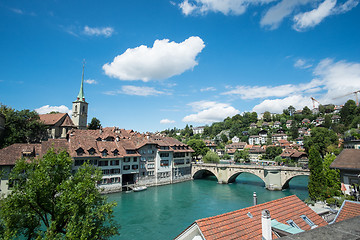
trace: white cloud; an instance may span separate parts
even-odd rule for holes
[[[88,26],[85,26],[83,32],[85,35],[94,36],[100,36],[109,37],[113,34],[114,30],[112,27],[92,28]]]
[[[322,104],[343,104],[349,99],[354,99],[354,94],[351,93],[360,89],[360,63],[350,62],[344,60],[336,62],[331,59],[324,59],[318,64],[313,72],[314,79],[308,83],[296,85],[288,85],[292,86],[289,90],[285,98],[270,99],[266,99],[252,109],[259,113],[266,111],[277,113],[281,113],[283,109],[284,109],[291,105],[298,109],[301,109],[305,106],[312,108],[312,104],[310,97],[316,94],[315,98]],[[255,91],[247,94],[254,97],[255,99],[255,94],[259,89],[252,87],[247,87],[249,92]],[[269,93],[274,89],[270,87],[263,87],[264,93]],[[282,97],[279,96],[268,94],[271,97]],[[283,85],[278,89],[282,89],[287,85]]]
[[[45,114],[55,111],[53,112],[67,113],[71,115],[71,110],[67,107],[63,105],[59,106],[54,106],[46,105],[41,107],[37,109],[34,110],[39,114]]]
[[[161,121],[160,119],[160,124],[166,124],[175,123],[175,121],[173,120],[166,119],[162,119]]]
[[[152,48],[142,45],[133,49],[128,49],[122,54],[115,57],[113,62],[104,64],[103,69],[108,76],[117,78],[121,80],[141,80],[145,82],[155,79],[165,79],[182,73],[187,70],[194,68],[198,63],[195,58],[202,50],[205,46],[203,40],[199,37],[191,37],[180,43],[171,42],[167,39],[155,41]]]
[[[272,2],[277,0],[189,0],[185,0],[178,5],[182,11],[184,15],[197,14],[206,14],[210,12],[219,12],[225,15],[231,14],[234,15],[240,15],[244,13],[249,5],[255,5],[264,4]]]
[[[336,4],[336,0],[326,0],[322,3],[318,6],[319,7],[308,12],[302,13],[295,15],[293,19],[295,23],[294,23],[293,27],[295,30],[300,31],[313,27],[317,25],[324,19],[328,16],[332,14],[332,11]]]
[[[261,27],[269,26],[271,30],[278,28],[281,23],[283,19],[291,15],[298,6],[307,4],[308,3],[312,1],[310,0],[283,0],[279,2],[279,3],[272,7],[268,9],[266,13],[262,18],[260,22]]]
[[[227,117],[231,117],[235,115],[240,113],[241,112],[228,104],[224,103],[219,103],[212,101],[200,101],[198,102],[194,102],[187,105],[190,105],[193,109],[193,111],[197,112],[197,113],[186,116],[182,119],[183,122],[187,122],[206,123],[211,123],[221,121]]]
[[[339,6],[333,11],[335,15],[336,14],[340,14],[345,13],[349,11],[353,8],[357,6],[359,2],[359,0],[349,0],[347,1],[343,4]]]
[[[318,79],[314,79],[308,83],[304,83],[296,85],[292,84],[288,84],[276,86],[237,86],[232,90],[222,93],[222,95],[239,95],[243,99],[256,99],[260,98],[279,97],[283,97],[288,96],[292,94],[298,94],[306,92],[316,92],[322,90],[320,86],[324,85],[322,81]]]
[[[206,87],[208,88],[204,88],[200,89],[201,92],[210,91],[216,91],[216,88],[214,87]]]
[[[15,8],[11,8],[10,10],[17,14],[21,15],[25,13],[20,9]]]
[[[98,82],[96,80],[92,79],[88,79],[84,81],[85,83],[90,84],[97,84]]]
[[[251,110],[256,112],[259,114],[268,111],[272,113],[282,113],[284,108],[285,109],[287,108],[291,105],[295,107],[297,109],[301,109],[305,106],[312,108],[311,98],[299,95],[294,95],[281,99],[268,99],[255,106],[255,107]]]
[[[152,87],[141,87],[129,85],[124,85],[126,86],[122,86],[121,90],[118,90],[105,92],[106,95],[113,95],[122,94],[140,96],[155,96],[164,94],[168,94],[167,93],[160,91],[157,90]]]
[[[343,61],[334,62],[332,59],[323,59],[314,70],[314,75],[320,79],[324,82],[324,88],[327,92],[318,100],[322,103],[329,103],[342,104],[349,99],[354,99],[352,94],[348,96],[341,98],[336,98],[355,91],[360,90],[360,63]]]
[[[306,69],[312,67],[312,64],[307,63],[307,61],[303,59],[299,59],[294,63],[294,67],[302,69]]]

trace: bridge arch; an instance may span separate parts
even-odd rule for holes
[[[296,177],[305,176],[309,177],[310,173],[308,172],[300,172],[296,174],[288,174],[283,180],[282,189],[284,189],[289,188],[289,184],[292,179]]]
[[[206,176],[212,175],[216,177],[218,181],[218,176],[212,171],[208,169],[199,169],[193,173],[192,176],[193,179],[200,179],[205,177]]]
[[[264,177],[263,171],[259,170],[238,170],[236,171],[229,177],[228,182],[229,183],[235,182],[236,178],[241,174],[244,173],[248,173],[256,176],[261,179],[264,183],[265,185],[266,183]]]

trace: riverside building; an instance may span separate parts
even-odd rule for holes
[[[85,100],[83,85],[84,79],[84,66],[79,94],[73,103],[72,112],[73,110],[72,119],[66,114],[46,114],[40,115],[40,120],[47,126],[49,135],[49,140],[36,144],[14,144],[0,150],[0,171],[4,171],[4,177],[0,179],[0,194],[5,194],[9,191],[8,174],[15,165],[16,160],[23,157],[28,158],[42,157],[51,146],[58,150],[66,150],[73,160],[73,170],[75,171],[86,162],[99,168],[103,174],[102,180],[97,184],[107,192],[114,192],[131,189],[135,186],[151,186],[174,183],[191,179],[191,162],[193,150],[187,145],[173,138],[148,133],[142,134],[129,130],[121,129],[116,127],[93,130],[87,130],[87,122],[88,104]]]

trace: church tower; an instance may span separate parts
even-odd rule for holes
[[[79,129],[86,129],[87,125],[88,104],[85,100],[84,92],[83,88],[84,76],[84,62],[83,66],[82,77],[80,89],[79,93],[77,97],[77,100],[73,102],[72,113],[72,120],[75,126]]]

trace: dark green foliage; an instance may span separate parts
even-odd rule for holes
[[[46,153],[42,159],[33,159],[29,161],[22,159],[18,160],[10,175],[10,180],[13,184],[12,192],[5,198],[0,201],[0,218],[5,230],[2,236],[5,239],[12,239],[17,238],[21,235],[28,239],[108,239],[112,236],[118,234],[118,226],[113,220],[113,213],[112,209],[117,203],[107,203],[106,197],[102,196],[96,187],[97,181],[101,181],[101,172],[92,166],[85,164],[77,170],[76,174],[72,174],[72,160],[64,150],[58,154],[52,149]]]
[[[250,160],[250,157],[248,149],[245,149],[240,151],[238,150],[236,151],[234,155],[234,160],[237,162],[246,162]]]
[[[282,148],[277,146],[271,146],[266,148],[266,158],[269,159],[275,159],[275,157],[279,156],[282,152]]]
[[[338,138],[335,132],[331,130],[321,127],[316,127],[311,130],[311,136],[309,137],[305,137],[304,140],[304,144],[305,148],[308,153],[311,146],[315,146],[318,149],[322,156],[326,156],[325,155],[327,151],[327,147],[331,145],[339,143],[338,142]]]
[[[204,157],[203,160],[206,163],[219,163],[220,161],[220,160],[219,156],[215,153],[211,151],[208,151]]]
[[[221,136],[220,136],[223,143],[227,143],[228,142],[228,138],[225,134],[221,134]]]
[[[203,156],[209,151],[209,149],[203,141],[199,139],[192,139],[187,142],[187,144],[195,151],[192,155],[196,157]]]
[[[271,122],[272,118],[271,113],[269,111],[265,111],[263,115],[263,118],[265,122]]]
[[[312,146],[309,151],[309,165],[310,173],[308,186],[309,196],[312,200],[319,200],[323,199],[324,196],[323,189],[325,183],[325,179],[323,171],[323,165],[322,161],[321,156],[318,150],[315,146]]]
[[[290,130],[290,135],[293,140],[297,139],[299,137],[298,128],[297,122],[294,119],[291,123]]]
[[[88,129],[93,130],[100,129],[101,127],[101,125],[100,120],[94,117],[93,117],[91,121],[88,125]]]
[[[346,126],[346,127],[350,125],[355,117],[356,116],[357,108],[355,101],[351,100],[348,100],[345,104],[340,111],[341,122]]]
[[[46,138],[47,134],[46,128],[44,124],[40,120],[39,115],[35,111],[25,110],[18,111],[1,104],[0,111],[5,117],[5,129],[2,138],[0,138],[0,148],[6,147],[15,143],[36,143],[45,138]]]
[[[340,196],[341,192],[341,188],[340,175],[339,170],[334,169],[330,169],[330,164],[335,160],[336,156],[336,155],[331,154],[327,154],[324,159],[323,164],[323,171],[325,179],[324,192],[325,199],[326,198],[336,196]]]

